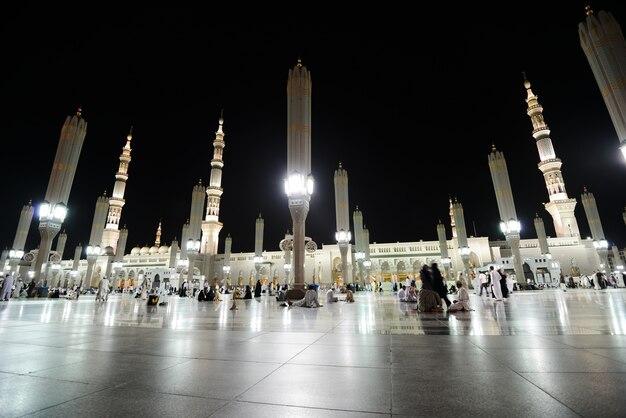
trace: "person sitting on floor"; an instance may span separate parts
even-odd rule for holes
[[[250,285],[246,285],[245,293],[243,297],[243,299],[252,299],[252,293]]]
[[[400,284],[400,289],[397,294],[399,302],[405,302],[406,300],[406,293],[405,286],[402,284]]]
[[[422,288],[418,294],[418,306],[416,309],[420,312],[443,312],[442,303],[441,298],[438,293],[432,290]]]
[[[338,296],[337,298],[334,294],[334,286],[330,288],[329,289],[326,294],[326,299],[327,303],[331,303],[338,302]]]
[[[346,292],[346,296],[345,301],[349,303],[355,302],[354,295],[353,297],[353,292],[349,289],[347,289]]]
[[[318,296],[315,285],[310,285],[308,289],[305,294],[304,298],[293,302],[288,299],[288,304],[291,306],[313,308],[322,307],[318,300]]]
[[[458,300],[455,300],[453,304],[448,308],[448,311],[470,311],[471,309],[469,303],[469,296],[467,290],[463,286],[463,282],[458,279],[456,283],[458,288]]]
[[[407,302],[417,302],[418,300],[417,289],[415,285],[414,281],[413,281],[408,289],[407,288],[405,300]]]

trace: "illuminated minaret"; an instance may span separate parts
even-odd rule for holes
[[[607,108],[617,134],[623,156],[626,159],[626,43],[619,24],[610,12],[600,11],[596,17],[590,5],[586,5],[585,9],[587,17],[584,22],[579,23],[579,34],[581,46],[587,58]]]
[[[59,231],[67,213],[67,206],[82,147],[87,131],[87,122],[81,117],[81,109],[79,108],[75,116],[67,117],[61,130],[60,137],[47,188],[44,202],[39,206],[39,228],[41,239],[34,265],[35,282],[39,284],[46,278],[41,275],[43,265],[48,263],[49,254],[53,240]],[[47,266],[43,270],[47,271]]]
[[[128,170],[131,159],[132,125],[127,136],[127,140],[126,144],[123,148],[119,158],[120,162],[118,170],[115,176],[116,179],[112,195],[109,199],[109,205],[107,218],[102,240],[101,248],[105,248],[109,246],[114,249],[117,248],[117,242],[119,238],[119,226],[122,209],[125,203],[124,196],[126,184],[128,177]]]
[[[451,221],[452,238],[456,238],[457,237],[457,233],[455,221],[453,211],[453,204],[451,196],[449,194],[449,214]]]
[[[309,209],[309,204],[313,191],[314,181],[311,170],[311,100],[312,86],[310,73],[299,58],[296,66],[289,70],[287,88],[287,177],[285,181],[285,191],[288,197],[288,206],[292,218],[293,230],[293,258],[294,288],[301,291],[304,289],[305,271],[305,224]]]
[[[159,221],[158,227],[157,229],[155,241],[154,246],[159,247],[160,247],[161,237],[161,221]]]
[[[211,161],[211,170],[209,183],[206,189],[207,201],[206,214],[202,226],[202,239],[201,252],[210,258],[217,254],[218,246],[219,234],[224,224],[219,221],[220,202],[223,191],[221,186],[222,180],[222,172],[224,164],[223,158],[223,154],[225,146],[224,138],[225,134],[223,130],[224,119],[222,110],[219,120],[218,130],[215,134],[215,139],[213,142],[213,157]],[[206,277],[214,276],[212,260],[206,260],[205,265],[205,273]]]
[[[524,85],[527,91],[527,97],[526,101],[528,105],[527,113],[531,120],[533,127],[532,134],[536,141],[540,159],[538,167],[543,174],[549,196],[549,202],[544,204],[545,208],[552,216],[557,237],[579,237],[580,233],[574,212],[577,201],[573,198],[569,198],[565,188],[565,183],[561,171],[562,162],[556,156],[550,136],[550,130],[543,117],[543,109],[531,89],[531,85],[524,74]]]

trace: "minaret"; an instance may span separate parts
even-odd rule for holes
[[[202,224],[202,241],[201,252],[211,258],[217,254],[219,238],[219,234],[223,227],[223,223],[219,221],[220,202],[223,191],[221,186],[222,180],[222,172],[224,164],[223,156],[225,145],[224,138],[225,134],[223,130],[224,119],[222,110],[218,123],[218,129],[215,134],[215,139],[213,142],[213,157],[211,161],[211,170],[209,184],[206,189],[207,201],[206,215]],[[212,258],[205,262],[205,273],[206,277],[210,277],[214,275]]]
[[[453,204],[451,196],[449,194],[449,214],[451,222],[452,239],[457,237],[457,233],[455,221],[453,211]]]
[[[342,263],[342,279],[344,284],[350,283],[348,272],[348,263],[347,256],[348,248],[351,238],[349,219],[348,177],[347,172],[342,166],[340,161],[339,166],[335,171],[334,175],[335,197],[336,223],[336,238],[339,247]]]
[[[542,218],[541,219],[537,213],[534,219],[535,228],[539,244],[540,250],[542,255],[545,255],[551,258],[548,245],[547,238],[544,225]]]
[[[623,214],[623,218],[625,225],[626,223],[626,206],[625,206]]]
[[[34,208],[31,200],[28,204],[23,206],[18,223],[16,234],[14,240],[12,249],[25,251],[25,245],[27,237],[34,213]]]
[[[155,241],[154,245],[157,247],[160,247],[161,239],[161,221],[159,221],[158,227],[157,229]]]
[[[531,89],[531,85],[524,75],[524,85],[527,91],[527,97],[526,101],[528,105],[527,113],[531,120],[533,127],[532,134],[536,141],[540,159],[538,167],[543,174],[549,196],[550,202],[543,205],[552,217],[557,237],[579,237],[580,233],[574,212],[577,201],[573,198],[569,198],[565,188],[565,183],[561,171],[562,162],[556,156],[550,136],[550,130],[543,117],[543,109]]]
[[[511,250],[516,280],[520,283],[525,283],[524,271],[519,247],[520,239],[521,224],[517,218],[515,206],[506,161],[502,152],[498,151],[493,144],[492,151],[488,156],[488,161],[500,216],[500,227]]]
[[[304,291],[305,269],[305,224],[309,209],[309,204],[313,191],[314,180],[311,171],[311,100],[312,86],[310,73],[299,58],[296,66],[289,70],[287,88],[287,177],[285,181],[285,191],[288,197],[288,205],[292,219],[294,240],[293,245],[293,257],[294,289]]]
[[[604,234],[595,198],[592,193],[587,191],[586,186],[583,191],[581,198],[590,228],[594,246],[600,258],[601,262],[608,268],[608,243]]]
[[[186,247],[189,237],[189,226],[190,220],[188,219],[186,223],[182,225],[181,239],[181,243],[180,248],[181,248],[179,260],[185,260],[187,257],[187,251]]]
[[[119,238],[119,226],[122,209],[125,203],[124,196],[126,184],[128,177],[128,170],[131,159],[131,144],[133,127],[131,126],[130,130],[127,136],[126,144],[123,148],[119,158],[120,163],[116,174],[115,175],[116,180],[114,186],[112,195],[109,199],[109,206],[105,229],[101,245],[101,249],[109,246],[112,248],[117,248],[117,242]]]
[[[585,5],[586,16],[585,22],[579,23],[579,34],[581,46],[587,58],[607,108],[617,134],[623,156],[626,159],[626,43],[619,24],[610,12],[601,11],[595,15],[590,5]]]
[[[47,262],[53,239],[60,230],[67,213],[67,205],[77,166],[87,129],[87,123],[81,116],[81,109],[79,108],[75,116],[67,117],[61,131],[60,137],[44,201],[39,208],[39,228],[41,239],[33,270],[36,284],[42,282],[41,274],[43,265]]]

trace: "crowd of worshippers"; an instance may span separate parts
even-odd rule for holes
[[[443,306],[444,302],[449,312],[458,311],[468,311],[472,310],[469,304],[469,296],[463,280],[456,280],[456,287],[457,299],[451,302],[448,297],[449,290],[439,269],[437,263],[432,263],[430,267],[425,263],[420,270],[419,275],[422,284],[421,289],[417,290],[416,281],[408,278],[405,284],[400,284],[397,294],[399,301],[404,302],[417,302],[416,310],[420,312],[444,312]]]

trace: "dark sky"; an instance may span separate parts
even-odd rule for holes
[[[130,126],[134,125],[133,149],[122,220],[129,230],[127,253],[135,245],[153,244],[158,220],[163,219],[163,243],[181,237],[182,224],[189,218],[191,192],[200,177],[207,185],[219,110],[224,109],[226,140],[219,252],[223,252],[225,234],[231,233],[234,252],[254,251],[255,218],[261,213],[265,220],[264,249],[276,250],[291,222],[282,183],[286,173],[286,76],[300,55],[312,75],[312,170],[317,184],[305,230],[319,245],[334,243],[335,222],[333,174],[340,160],[349,174],[350,217],[358,204],[373,242],[435,240],[438,218],[449,224],[448,194],[462,202],[469,234],[500,239],[498,210],[487,161],[492,142],[505,153],[523,239],[536,237],[532,220],[536,212],[543,217],[548,235],[555,236],[551,218],[541,205],[548,200],[526,106],[522,75],[525,70],[542,105],[570,197],[579,199],[576,212],[582,236],[590,235],[580,196],[584,186],[594,193],[607,239],[623,247],[626,243],[626,228],[622,219],[625,202],[626,166],[618,150],[618,139],[585,56],[579,44],[578,25],[584,18],[583,2],[556,7],[545,3],[538,7],[506,5],[511,10],[457,9],[420,6],[420,12],[365,10],[342,16],[328,10],[323,21],[294,12],[250,23],[233,14],[187,9],[104,9],[88,11],[78,7],[22,8],[2,16],[1,138],[4,186],[0,246],[11,248],[21,207],[31,199],[38,204],[44,197],[63,121],[81,105],[89,126],[68,205],[66,258],[71,257],[75,244],[88,241],[96,199],[105,190],[112,191],[120,153]],[[593,4],[595,10],[610,10],[622,25],[626,24],[626,2],[606,1]],[[34,248],[40,241],[34,218],[26,248]]]

